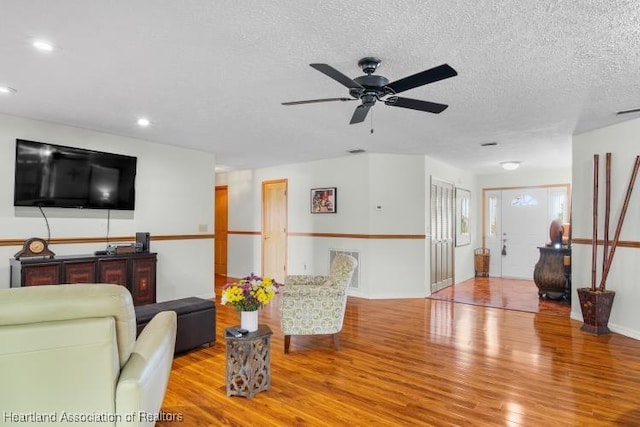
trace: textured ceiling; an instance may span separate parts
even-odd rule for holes
[[[0,112],[214,152],[220,164],[235,168],[259,167],[342,156],[355,147],[378,153],[421,153],[478,173],[499,172],[499,161],[520,159],[524,170],[570,166],[571,135],[640,116],[636,114],[617,117],[615,111],[640,107],[640,8],[637,1],[514,0],[373,0],[329,1],[147,0],[126,1],[48,0],[3,0],[0,33],[0,84],[14,87],[18,93],[0,97]],[[439,115],[377,104],[363,124],[348,125],[356,102],[282,106],[281,101],[348,96],[347,89],[307,64],[325,62],[352,78],[362,74],[356,62],[364,56],[378,56],[383,62],[377,72],[392,81],[447,62],[458,71],[458,76],[404,92],[402,96],[448,104],[449,108]],[[33,37],[45,37],[62,47],[49,55],[33,50],[28,43]],[[137,116],[148,116],[154,124],[143,130],[135,125]],[[484,142],[498,142],[496,147],[480,147]]]

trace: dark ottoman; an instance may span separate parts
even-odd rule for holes
[[[148,322],[158,313],[162,311],[175,311],[177,315],[177,327],[175,353],[178,353],[211,343],[215,341],[215,305],[214,301],[193,297],[146,305],[136,306],[135,308],[137,327],[137,335],[139,335]]]

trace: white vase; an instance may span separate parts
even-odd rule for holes
[[[253,311],[241,311],[241,328],[250,331],[248,332],[253,332],[258,330],[258,310]]]

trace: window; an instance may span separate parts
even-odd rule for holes
[[[515,196],[511,203],[512,206],[537,206],[538,204],[538,200],[529,194],[523,193]]]
[[[496,196],[489,196],[488,201],[489,214],[488,217],[488,228],[490,237],[497,237],[497,229],[498,225],[497,223],[498,217],[497,219],[498,197]]]
[[[565,189],[550,189],[549,194],[549,216],[550,220],[558,219],[562,222],[566,222],[567,214],[566,197],[567,197]]]

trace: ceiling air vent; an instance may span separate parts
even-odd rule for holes
[[[351,154],[358,154],[366,152],[364,149],[354,149],[346,151]]]

